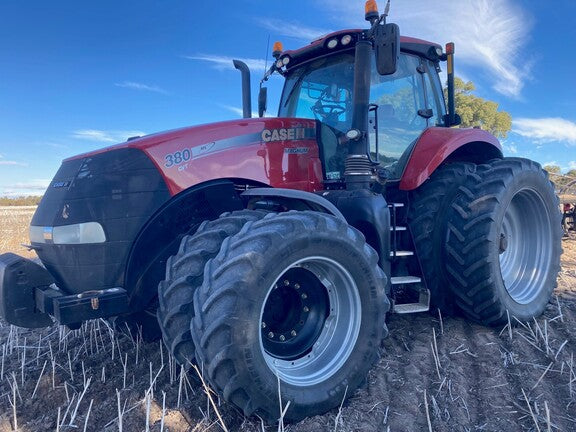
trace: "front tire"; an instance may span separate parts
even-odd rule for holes
[[[193,299],[195,290],[202,284],[205,264],[219,252],[223,240],[229,236],[238,233],[245,223],[263,218],[267,212],[254,210],[241,210],[221,215],[217,220],[204,221],[193,235],[186,236],[182,239],[178,253],[167,260],[165,281],[160,282],[158,289],[159,306],[157,312],[157,317],[164,343],[171,353],[181,365],[188,367],[194,362],[195,348],[190,332],[190,323],[194,314]]]
[[[556,280],[560,267],[561,241],[562,231],[558,200],[546,173],[536,162],[518,158],[506,158],[491,163],[469,175],[465,184],[459,188],[459,192],[451,207],[445,252],[448,277],[458,306],[467,317],[486,325],[504,325],[510,317],[525,322],[541,314],[545,308],[556,285]]]
[[[269,422],[276,422],[279,417],[278,385],[282,395],[282,407],[291,402],[283,420],[296,421],[308,416],[320,414],[340,404],[345,394],[350,395],[363,382],[369,369],[377,359],[380,341],[387,332],[384,320],[390,305],[385,295],[386,277],[378,266],[376,252],[367,245],[362,234],[338,218],[326,214],[304,211],[269,215],[261,221],[246,224],[240,233],[225,240],[217,257],[207,264],[203,286],[196,291],[194,300],[195,314],[192,326],[197,358],[213,387],[227,400],[238,406],[246,415],[257,414]]]

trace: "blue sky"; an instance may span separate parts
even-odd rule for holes
[[[95,0],[82,2],[67,0],[0,0],[0,196],[41,194],[64,158],[122,141],[127,137],[185,126],[241,117],[240,74],[231,66],[231,58],[244,59],[252,68],[253,95],[263,71],[268,38],[283,41],[285,49],[295,49],[332,30],[365,27],[363,16],[364,0],[315,0],[269,1],[245,0],[210,2],[186,0]],[[554,163],[566,170],[576,167],[576,86],[574,80],[576,36],[576,0],[505,0],[392,0],[389,21],[399,23],[402,34],[440,42],[456,41],[456,74],[475,83],[478,95],[498,102],[513,118],[513,130],[503,142],[507,156],[529,157],[542,163]],[[271,80],[269,107],[275,106],[283,80],[277,76]]]

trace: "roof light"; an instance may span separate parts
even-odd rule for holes
[[[282,58],[282,62],[285,66],[286,65],[290,62],[290,57],[288,56],[286,56]]]
[[[347,45],[352,41],[352,36],[350,35],[344,35],[341,39],[340,41],[342,45],[346,46]]]
[[[280,59],[279,58],[276,62],[276,69],[277,67],[279,69],[283,67],[283,61]]]
[[[278,58],[283,51],[283,45],[281,42],[277,41],[273,44],[273,56],[276,58]]]
[[[365,4],[365,17],[366,21],[371,21],[374,19],[378,19],[379,17],[378,7],[376,1],[374,0],[367,0]]]
[[[332,49],[336,47],[338,43],[338,40],[336,39],[332,39],[328,41],[327,46],[330,49]]]

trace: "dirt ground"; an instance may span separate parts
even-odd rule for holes
[[[263,426],[257,418],[245,418],[237,410],[214,397],[214,406],[210,404],[202,387],[192,376],[182,372],[159,342],[147,344],[112,332],[104,321],[91,322],[74,332],[58,326],[37,331],[12,327],[0,322],[0,432],[18,430],[22,432],[61,431],[221,431],[224,423],[228,431],[284,430],[294,432],[355,431],[576,431],[576,235],[563,240],[562,268],[555,294],[543,316],[531,323],[496,329],[485,328],[460,318],[441,317],[437,314],[395,315],[389,317],[390,336],[381,344],[382,358],[369,374],[366,385],[352,395],[342,408],[285,427]]]

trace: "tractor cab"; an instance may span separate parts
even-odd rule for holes
[[[259,112],[262,117],[266,104],[266,90],[262,85],[274,72],[286,77],[278,113],[278,117],[313,119],[317,121],[317,138],[326,189],[342,187],[348,189],[369,188],[377,172],[388,181],[400,180],[404,172],[415,144],[424,131],[431,127],[446,127],[460,124],[454,110],[453,71],[453,44],[448,44],[446,54],[440,45],[416,38],[401,37],[398,25],[386,23],[389,3],[381,16],[374,1],[367,1],[365,18],[372,25],[368,30],[345,30],[329,34],[300,49],[284,51],[278,41],[274,46],[273,54],[275,61],[262,80],[259,100]],[[448,113],[439,77],[440,61],[448,60]]]
[[[431,60],[416,51],[400,51],[395,72],[387,75],[379,74],[375,56],[371,56],[367,138],[370,160],[388,170],[390,179],[400,179],[404,165],[402,157],[426,128],[433,126],[444,126],[443,119],[446,112],[438,72],[438,61]],[[359,37],[360,33],[349,32],[344,35],[340,32],[334,35],[329,35],[318,42],[326,47],[324,52],[285,71],[286,80],[278,112],[279,117],[315,118],[319,123],[319,147],[327,181],[344,180],[345,162],[348,152],[346,134],[352,129],[355,61],[354,48],[342,42]],[[421,51],[427,54],[428,48],[437,46],[424,41],[404,39],[405,44],[422,45]],[[287,52],[283,58],[297,56],[299,52]],[[332,41],[339,41],[335,48],[330,48]]]

